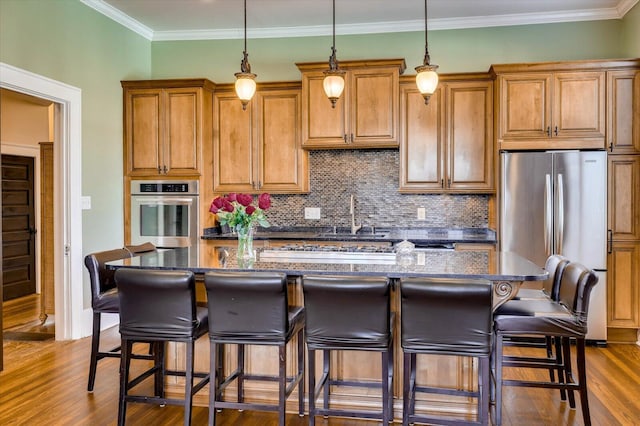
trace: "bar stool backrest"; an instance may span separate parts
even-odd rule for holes
[[[116,271],[115,277],[120,297],[120,334],[130,340],[173,340],[188,339],[193,337],[195,331],[200,325],[197,318],[195,295],[195,281],[194,274],[189,271],[163,271],[122,268]]]
[[[562,276],[559,293],[559,302],[563,305],[579,318],[586,320],[589,298],[592,287],[597,283],[598,279],[594,272],[590,270],[582,264],[575,262],[570,262],[565,269]]]
[[[388,347],[391,338],[390,329],[390,284],[386,277],[363,277],[310,275],[303,277],[303,290],[306,313],[306,339],[309,347],[319,349],[329,346],[334,349],[383,350]]]
[[[437,279],[419,278],[408,278],[401,281],[401,341],[404,352],[412,352],[472,356],[481,356],[488,355],[491,349],[492,321],[491,282],[484,280]]]
[[[550,274],[543,284],[543,290],[552,300],[557,301],[559,296],[560,283],[563,272],[569,261],[568,259],[560,255],[555,254],[548,257],[545,265],[545,269]]]
[[[264,272],[210,272],[205,275],[205,280],[209,309],[209,335],[223,341],[227,336],[237,343],[280,341],[286,338],[289,331],[287,283],[285,274]],[[244,340],[238,336],[245,336]]]
[[[99,300],[102,294],[116,287],[114,278],[115,270],[108,269],[104,266],[106,262],[129,258],[133,255],[127,250],[122,248],[93,253],[85,256],[84,262],[89,274],[92,299],[92,307],[98,299]]]

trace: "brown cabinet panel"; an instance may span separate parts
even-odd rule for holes
[[[634,70],[607,71],[607,140],[609,151],[614,154],[640,154],[640,71]],[[634,102],[636,103],[635,111],[634,115]]]
[[[327,63],[297,64],[302,73],[302,146],[306,149],[346,149],[398,147],[399,106],[399,76],[404,70],[404,60],[349,61],[340,62],[340,68],[345,71],[345,89],[333,109],[323,89],[324,71],[327,67]]]
[[[609,202],[608,227],[611,233],[611,237],[613,241],[626,240],[640,240],[640,156],[634,155],[609,155],[608,160],[608,198]]]
[[[230,90],[218,91],[215,96],[215,120],[213,143],[213,189],[214,193],[235,192],[257,193],[261,192],[280,193],[298,193],[309,192],[309,182],[308,153],[302,149],[300,133],[300,87],[282,88],[280,83],[277,88],[271,88],[267,85],[262,85],[244,111],[235,93]]]
[[[401,86],[401,99],[400,192],[413,193],[490,193],[494,191],[493,174],[493,86],[490,80],[470,81],[443,81],[427,106],[413,81],[405,80]]]
[[[498,139],[501,149],[601,149],[605,147],[605,71],[572,71],[570,72],[527,72],[507,73],[498,75],[499,100],[498,105]]]
[[[210,137],[212,123],[210,112],[214,83],[204,79],[182,79],[178,80],[157,80],[121,81],[124,92],[124,159],[126,176],[133,177],[196,176],[202,172],[202,149],[205,137]]]
[[[620,328],[640,328],[640,242],[614,242],[608,256],[608,297],[608,326]]]

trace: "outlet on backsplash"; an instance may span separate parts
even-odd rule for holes
[[[423,207],[418,207],[417,210],[417,220],[426,220],[426,209]]]
[[[305,209],[305,219],[308,219],[317,220],[321,219],[321,208],[307,207]]]

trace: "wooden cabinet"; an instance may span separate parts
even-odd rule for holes
[[[608,304],[608,326],[618,328],[640,328],[640,155],[609,155],[608,161],[609,171],[608,185],[609,211],[608,227],[609,231],[607,276]]]
[[[487,75],[459,76],[460,81],[455,80],[456,76],[442,76],[439,87],[427,106],[416,87],[414,78],[402,78],[400,99],[401,97],[400,193],[492,193],[495,189],[493,175],[493,84]]]
[[[302,73],[302,146],[306,149],[345,149],[398,147],[399,102],[398,79],[406,67],[403,59],[391,60],[359,61],[340,62],[340,69],[345,70],[345,90],[333,109],[323,89],[324,70],[328,68],[328,63],[312,63],[296,64]]]
[[[608,292],[607,296],[608,312],[608,326],[618,328],[640,328],[640,241],[634,242],[616,242],[610,243],[607,268],[607,282]]]
[[[609,155],[608,160],[608,216],[610,240],[615,241],[625,240],[629,241],[640,240],[640,155]]]
[[[640,70],[629,69],[631,70],[616,70],[607,72],[607,141],[609,152],[615,154],[640,154]]]
[[[213,193],[239,192],[301,193],[309,191],[308,153],[301,148],[300,121],[300,85],[275,83],[261,85],[254,97],[244,111],[232,87],[225,87],[215,93],[214,99],[215,109],[213,147]]]
[[[202,146],[205,141],[209,142],[211,135],[211,111],[212,95],[215,85],[206,79],[187,79],[181,80],[122,81],[124,92],[124,141],[125,173],[131,177],[195,176],[201,173]]]

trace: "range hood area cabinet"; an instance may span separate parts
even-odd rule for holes
[[[215,84],[207,79],[176,79],[164,80],[122,81],[124,106],[124,171],[128,177],[169,177],[198,176],[201,172],[201,162],[203,141],[210,141],[212,130],[212,101]]]
[[[488,74],[464,74],[460,75],[442,75],[438,89],[427,105],[417,89],[414,76],[401,77],[400,89],[401,111],[400,178],[399,193],[494,193],[493,104],[493,82]]]
[[[323,89],[324,70],[328,69],[328,63],[296,63],[302,74],[302,146],[306,149],[347,149],[370,148],[397,148],[399,143],[398,127],[399,121],[399,77],[406,67],[404,59],[390,59],[386,60],[343,61],[339,62],[339,68],[345,71],[345,86],[344,91],[333,108]]]
[[[309,192],[309,177],[308,154],[301,146],[300,122],[301,112],[301,94],[299,81],[290,83],[259,83],[256,94],[244,111],[232,85],[219,85],[214,96],[213,169],[213,193],[241,192],[252,193],[266,192],[283,194],[304,193]]]

